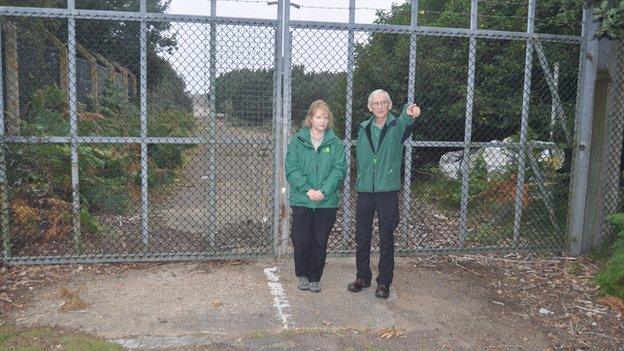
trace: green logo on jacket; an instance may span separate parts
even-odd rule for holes
[[[330,148],[331,147],[327,146],[321,150],[325,153],[329,153],[330,152]]]

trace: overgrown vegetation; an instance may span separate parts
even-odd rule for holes
[[[215,84],[217,111],[224,114],[229,120],[238,123],[259,125],[272,123],[273,113],[273,95],[274,69],[263,69],[251,70],[246,68],[229,71],[217,77]],[[306,71],[305,66],[297,65],[292,68],[292,90],[291,113],[293,127],[299,127],[307,113],[310,103],[318,99],[329,101],[335,92],[336,83],[339,77],[344,77],[344,73]]]
[[[72,208],[71,145],[61,143],[17,144],[7,146],[7,172],[13,247],[17,250],[27,243],[46,243],[70,239],[72,235]],[[66,27],[62,21],[30,18],[23,20],[16,18],[11,20],[18,30],[20,57],[20,136],[57,137],[68,136],[70,132],[68,94],[60,87],[58,68],[48,62],[46,53],[50,45],[45,33],[50,31],[62,41],[66,40]],[[110,229],[99,218],[106,216],[128,215],[139,207],[141,179],[141,153],[139,144],[117,144],[96,143],[78,145],[81,232],[83,237],[98,236]],[[148,136],[191,136],[197,122],[192,114],[192,99],[187,92],[185,81],[161,55],[177,46],[175,34],[169,31],[171,24],[162,22],[148,26]],[[119,81],[113,75],[107,75],[97,97],[90,95],[78,104],[78,135],[100,137],[139,137],[141,133],[140,113],[138,97],[126,93]],[[93,52],[121,65],[139,78],[138,21],[77,21],[77,42]],[[183,154],[191,145],[149,145],[148,150],[148,183],[152,189],[172,183],[176,172],[183,164]],[[112,10],[137,10],[128,6],[129,2],[118,0],[95,1],[77,0],[77,7]],[[164,12],[170,2],[166,0],[150,1],[149,10],[153,12]],[[18,5],[43,6],[59,5],[53,0],[30,1]],[[1,5],[16,5],[16,1],[0,0]]]
[[[71,205],[72,191],[70,166],[71,162],[71,147],[66,144],[14,144],[8,148],[8,175],[12,214],[15,219],[14,230],[34,241],[42,240],[46,242],[69,237],[71,229]],[[125,214],[136,205],[140,195],[140,147],[135,144],[116,145],[98,144],[81,144],[78,149],[80,182],[81,218],[84,233],[95,234],[101,232],[102,226],[93,214]],[[107,136],[138,135],[138,108],[124,100],[115,85],[110,84],[97,110],[79,112],[79,132],[88,135]],[[24,119],[23,130],[32,135],[68,135],[67,97],[57,86],[48,86],[37,92],[32,100],[28,118]],[[152,188],[170,184],[173,180],[173,173],[183,165],[183,152],[191,146],[185,145],[153,145],[148,148],[149,183]],[[179,107],[170,105],[150,108],[149,131],[155,135],[189,136],[195,125],[194,117]]]
[[[615,1],[610,5],[608,0],[603,0],[597,7],[595,15],[595,19],[600,22],[600,26],[596,35],[601,38],[618,39],[624,38],[624,0]]]
[[[511,163],[503,169],[488,173],[484,158],[478,153],[473,158],[472,165],[469,172],[468,195],[468,221],[469,230],[468,241],[484,245],[495,244],[512,237],[514,230],[515,201],[517,182],[517,163]],[[538,165],[542,176],[547,180],[540,190],[535,180],[534,169],[528,168],[524,176],[529,180],[525,183],[522,204],[523,215],[521,224],[524,235],[536,236],[543,240],[547,238],[554,244],[563,244],[563,240],[566,215],[568,184],[568,172],[557,170],[545,161]],[[457,180],[451,178],[441,170],[437,164],[431,164],[422,168],[412,184],[412,196],[428,203],[442,212],[448,217],[455,218],[459,215],[461,198],[461,178]],[[547,207],[544,201],[544,190],[552,200]]]
[[[610,257],[599,272],[595,277],[596,281],[600,286],[602,291],[607,294],[613,295],[618,297],[624,299],[624,213],[619,213],[611,216],[610,220],[613,226],[615,233],[612,244],[606,254],[606,257]]]

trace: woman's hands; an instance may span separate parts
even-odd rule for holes
[[[324,195],[323,194],[320,190],[311,189],[306,193],[310,200],[315,201],[321,201],[324,199]]]

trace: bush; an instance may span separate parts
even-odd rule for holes
[[[69,144],[20,144],[10,146],[7,157],[12,216],[15,229],[19,235],[30,241],[46,241],[71,237],[71,202],[72,196],[71,173],[71,150]],[[140,151],[138,145],[81,144],[78,149],[80,182],[81,222],[83,233],[99,235],[102,231],[102,225],[94,215],[103,213],[119,215],[127,214],[140,194]],[[141,133],[138,107],[123,97],[119,87],[109,81],[105,88],[99,105],[79,106],[79,134],[102,136],[137,136]],[[66,94],[54,84],[38,90],[30,100],[27,117],[23,122],[23,131],[27,131],[28,135],[46,135],[61,136],[69,134],[69,123]],[[170,102],[150,106],[148,126],[150,135],[183,137],[191,135],[196,125],[195,117],[188,111],[188,103],[181,107]],[[150,187],[155,188],[172,183],[177,169],[185,163],[183,153],[194,145],[154,145],[149,147],[149,177]]]
[[[502,172],[488,174],[483,157],[478,157],[471,168],[469,175],[468,202],[469,240],[483,244],[492,244],[513,236],[515,203],[517,180],[517,163],[511,163]],[[539,166],[544,182],[542,189],[551,194],[554,218],[550,218],[549,210],[544,203],[543,196],[539,189],[537,178],[528,163],[525,175],[525,193],[522,200],[523,208],[522,224],[525,234],[534,240],[537,235],[542,241],[549,236],[551,242],[563,244],[563,239],[567,209],[569,171],[564,167],[558,170],[546,163]],[[441,171],[437,164],[428,164],[412,183],[412,195],[420,200],[428,203],[451,216],[459,216],[461,197],[461,180],[453,180]]]
[[[595,279],[600,286],[602,291],[607,294],[613,295],[624,299],[624,213],[619,213],[611,216],[609,219],[617,232],[614,241],[611,245],[612,254],[610,258],[599,272],[596,274]]]
[[[67,103],[68,99],[67,95],[56,85],[49,85],[35,92],[29,106],[26,120],[21,120],[21,129],[24,135],[42,135],[65,136],[69,135],[69,122],[68,107]]]

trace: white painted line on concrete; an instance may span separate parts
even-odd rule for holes
[[[270,291],[274,298],[273,306],[277,309],[277,316],[281,321],[283,325],[283,329],[288,329],[290,325],[290,321],[289,320],[291,316],[288,312],[288,308],[290,307],[290,303],[287,298],[284,290],[282,285],[279,280],[279,267],[274,267],[270,268],[265,268],[264,273],[267,277]]]
[[[191,346],[204,346],[215,345],[218,340],[216,342],[214,336],[208,335],[201,335],[191,336],[185,335],[187,336],[145,336],[127,339],[119,339],[111,340],[114,342],[129,350],[136,349],[154,349]]]

